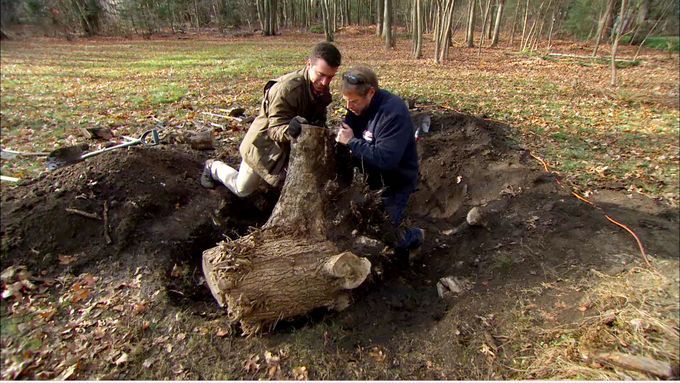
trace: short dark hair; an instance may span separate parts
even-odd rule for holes
[[[366,95],[370,88],[374,88],[376,91],[379,90],[379,85],[377,76],[373,70],[365,66],[356,66],[344,73],[342,77],[342,87],[341,91],[345,93],[349,91],[355,92],[362,97]]]
[[[310,60],[312,64],[319,58],[323,59],[330,66],[336,68],[341,65],[341,54],[337,48],[333,44],[326,42],[322,42],[315,45],[310,55]]]

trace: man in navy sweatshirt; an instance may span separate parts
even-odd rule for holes
[[[337,134],[336,141],[347,146],[368,177],[369,186],[376,189],[385,188],[382,196],[385,209],[397,233],[397,239],[392,245],[397,253],[420,248],[424,239],[424,230],[419,228],[399,229],[410,195],[415,191],[418,180],[418,160],[413,126],[407,107],[402,99],[379,87],[376,74],[369,68],[360,66],[351,69],[342,76],[342,94],[348,110],[343,123]]]

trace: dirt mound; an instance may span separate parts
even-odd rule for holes
[[[181,253],[200,251],[202,247],[209,247],[222,238],[223,233],[261,223],[271,208],[270,198],[261,192],[233,206],[233,221],[221,231],[212,221],[213,212],[231,204],[233,197],[223,191],[208,191],[200,186],[198,180],[205,155],[180,145],[172,146],[163,145],[155,148],[138,147],[108,153],[50,173],[13,189],[2,191],[2,227],[3,263],[23,264],[35,269],[48,269],[60,263],[72,266],[77,271],[89,266],[92,262],[122,254],[133,255],[124,257],[127,262],[143,264],[158,261],[167,264],[167,253],[180,257],[189,255]],[[163,254],[155,257],[150,254]]]
[[[355,305],[339,316],[342,329],[359,335],[348,337],[347,341],[368,344],[361,337],[368,337],[373,344],[384,344],[393,356],[416,351],[451,367],[444,374],[414,369],[402,376],[421,379],[464,378],[486,379],[510,374],[492,375],[498,371],[487,370],[488,361],[482,353],[476,353],[471,365],[469,351],[490,343],[478,334],[512,332],[513,325],[503,311],[515,308],[518,296],[528,289],[542,289],[546,282],[574,281],[594,269],[614,274],[642,260],[634,238],[605,218],[605,212],[634,230],[644,243],[646,252],[653,257],[677,259],[678,212],[638,195],[626,196],[606,190],[591,198],[602,208],[595,208],[574,198],[569,189],[558,184],[553,174],[545,172],[537,161],[510,138],[510,127],[469,116],[450,114],[433,118],[432,132],[419,142],[421,176],[419,189],[412,198],[410,206],[410,224],[426,228],[427,240],[417,266],[406,269],[400,264],[366,289]],[[567,322],[582,315],[574,303],[581,297],[577,291],[560,297],[564,309],[556,320]],[[466,214],[474,207],[481,207],[489,212],[480,226],[466,225]],[[538,327],[555,325],[547,320],[535,323]],[[452,330],[458,334],[453,341],[460,351],[452,350]],[[384,371],[379,377],[393,376]],[[445,287],[453,284],[453,292]]]

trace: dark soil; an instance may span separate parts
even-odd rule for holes
[[[114,265],[130,270],[145,266],[167,276],[178,262],[196,262],[202,251],[228,236],[233,237],[244,234],[250,227],[259,226],[267,219],[276,200],[276,192],[263,190],[235,203],[236,198],[224,189],[206,190],[198,182],[205,156],[182,145],[163,145],[155,148],[136,148],[111,152],[71,166],[63,168],[4,192],[2,198],[2,232],[3,268],[12,265],[24,265],[35,272],[50,276],[63,270],[65,263],[72,274],[102,272]],[[93,219],[73,212],[73,210],[96,215]],[[167,287],[172,291],[175,286],[172,280],[163,281]],[[105,233],[104,210],[107,215],[108,240]]]
[[[177,326],[190,334],[167,359],[152,345],[159,333],[177,331],[162,325],[138,340],[143,355],[122,367],[80,371],[78,378],[122,378],[255,379],[268,376],[267,364],[245,371],[243,361],[271,349],[281,357],[281,370],[274,377],[293,377],[292,368],[306,366],[311,379],[493,379],[513,377],[508,362],[524,352],[505,335],[512,333],[518,301],[526,299],[549,308],[556,300],[541,286],[573,283],[593,269],[614,274],[642,260],[633,237],[604,218],[604,211],[630,227],[642,240],[649,255],[655,258],[678,258],[678,213],[641,196],[604,191],[590,198],[603,209],[596,209],[578,200],[511,138],[510,127],[469,116],[449,114],[434,116],[431,131],[419,143],[421,177],[419,189],[411,198],[408,222],[426,229],[426,243],[414,265],[394,260],[355,292],[353,306],[340,313],[318,311],[306,317],[280,323],[272,333],[247,339],[191,331],[224,318],[201,279],[200,253],[226,236],[235,237],[265,222],[276,200],[276,191],[260,191],[246,199],[236,199],[222,187],[210,191],[199,186],[198,177],[206,154],[178,145],[128,149],[95,157],[2,192],[2,268],[22,264],[35,274],[54,276],[86,272],[127,281],[140,266],[152,270],[141,293],[150,295],[159,288],[167,293],[146,315],[173,324],[181,311],[184,319]],[[579,291],[558,297],[565,305],[554,322],[535,321],[536,328],[568,323],[585,314],[578,310]],[[436,287],[438,280],[449,275],[469,281],[470,291],[439,297]],[[492,205],[496,212],[483,227],[463,224],[470,207]],[[490,363],[478,349],[490,339],[495,345],[499,363]],[[141,364],[151,356],[168,360],[149,370]],[[107,243],[103,214],[106,204],[111,244]],[[100,220],[65,211],[69,208],[98,215]]]

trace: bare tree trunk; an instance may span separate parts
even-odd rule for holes
[[[491,40],[492,38],[493,24],[494,19],[490,16],[494,13],[495,5],[495,1],[498,1],[496,0],[490,2],[489,15],[487,24],[484,30],[484,32],[486,35],[485,40]]]
[[[545,18],[551,6],[553,0],[549,0],[548,6],[547,7],[544,14],[539,11],[538,17],[540,21],[540,27],[534,39],[533,46],[532,44],[531,50],[533,51],[537,50],[538,44],[540,41],[546,21]]]
[[[393,15],[392,6],[392,0],[384,0],[384,15],[383,20],[384,18],[383,32],[385,40],[385,46],[387,49],[394,48],[395,44],[395,40],[394,35],[392,28],[392,19]]]
[[[197,0],[194,0],[193,3],[194,7],[195,23],[195,28],[198,29],[200,28],[199,14],[198,3],[197,5]]]
[[[470,0],[469,4],[468,13],[468,21],[466,35],[466,47],[470,48],[474,47],[474,18],[475,14],[474,12],[475,4],[475,0]]]
[[[516,29],[516,24],[519,8],[519,1],[518,1],[515,6],[515,12],[513,17],[511,33],[509,45],[512,46],[514,42],[515,31]]]
[[[478,55],[480,55],[482,49],[485,36],[484,30],[485,30],[488,20],[489,13],[491,0],[487,0],[487,1],[483,17],[482,34],[481,32],[478,50]]]
[[[423,19],[422,4],[421,0],[414,0],[414,14],[413,21],[414,19],[413,36],[413,55],[416,60],[422,58],[422,46],[423,24]]]
[[[614,0],[608,0],[607,2],[606,9],[599,22],[598,27],[595,38],[596,38],[594,49],[592,55],[593,57],[597,56],[597,55],[602,37],[605,32],[608,21],[611,17],[612,10],[614,5]]]
[[[529,8],[529,0],[527,0],[526,3],[525,13],[524,16],[522,30],[522,37],[520,47],[520,51],[524,49],[526,33],[527,31],[528,16]]]
[[[320,0],[321,3],[322,19],[324,30],[326,41],[330,42],[334,41],[334,38],[332,26],[330,18],[330,13],[329,0]]]
[[[433,9],[433,16],[434,18],[432,23],[433,25],[432,41],[435,42],[435,46],[436,48],[437,35],[437,31],[439,31],[439,24],[441,21],[441,16],[444,12],[443,7],[443,0],[434,0],[435,2]],[[435,56],[436,58],[436,53]]]
[[[383,36],[383,19],[384,5],[383,0],[375,0],[376,2],[376,36],[381,37]]]
[[[337,31],[338,11],[338,0],[328,0],[332,2],[332,15],[331,20],[332,20],[331,24],[333,33]]]
[[[525,40],[524,41],[521,48],[521,52],[527,49],[531,49],[532,45],[531,44],[531,40],[537,24],[540,18],[541,12],[543,8],[544,2],[541,2],[537,14],[537,16],[533,18],[532,24],[528,33]]]
[[[428,33],[432,33],[434,29],[434,21],[436,18],[436,8],[434,4],[434,0],[426,0],[425,2],[426,10],[427,18],[426,16],[425,32]]]
[[[449,49],[452,45],[452,36],[453,30],[452,32],[453,17],[455,6],[455,0],[449,0],[450,4],[445,25],[444,26],[444,30],[445,34],[442,43],[444,45],[442,49],[442,55],[441,60],[442,62],[448,60]]]
[[[499,38],[502,15],[505,3],[505,0],[499,0],[498,5],[495,24],[491,43],[490,47],[495,47],[498,43]]]
[[[548,36],[548,42],[546,52],[546,54],[549,54],[551,50],[552,37],[555,21],[555,10],[553,9],[550,22],[550,26]]]
[[[618,25],[617,26],[612,47],[611,58],[611,86],[617,86],[618,84],[616,69],[616,55],[620,38],[623,32],[625,24],[625,15],[627,3],[627,0],[622,0],[621,5]]]
[[[455,0],[447,0],[443,2],[444,7],[443,12],[440,13],[440,19],[438,23],[438,29],[436,30],[435,53],[435,63],[441,63],[447,59],[453,14],[455,4]]]
[[[256,2],[258,18],[262,32],[264,33],[265,27],[265,9],[264,2],[267,0],[256,0]]]

